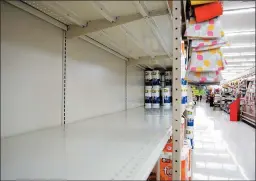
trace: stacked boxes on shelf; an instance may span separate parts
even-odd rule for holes
[[[152,91],[152,108],[160,108],[160,86],[161,88],[160,84],[161,86],[160,82],[161,84],[160,79],[160,71],[158,70],[153,70],[152,73],[152,86],[153,84]]]
[[[186,107],[186,136],[185,134],[187,140],[188,139],[190,142],[192,149],[193,147],[194,143],[193,145],[194,131],[194,111],[193,107],[194,105],[193,103],[189,103]]]
[[[181,53],[180,51],[181,55],[181,99],[182,111],[184,111],[186,105],[188,100],[187,95],[188,95],[187,91],[188,93],[188,83],[186,79],[185,80],[186,74],[186,63],[187,63],[186,59],[187,55],[186,57],[185,42],[183,41],[181,41]]]
[[[160,154],[159,165],[159,170],[160,172],[158,178],[162,181],[171,181],[172,179],[172,150],[173,152],[172,145],[172,138],[170,138],[164,148],[161,155]],[[191,180],[191,156],[192,154],[190,142],[185,139],[184,141],[183,139],[184,144],[181,155],[181,180]]]
[[[144,78],[145,76],[145,108],[151,108],[152,106],[152,71],[148,70],[147,70],[143,73],[145,74]]]
[[[194,128],[194,106],[193,102],[189,102],[186,107],[185,118],[181,118],[181,142],[184,142],[181,155],[181,180],[192,180],[192,160],[193,140],[194,136],[193,132]],[[168,181],[172,180],[172,149],[172,136],[168,141],[163,150],[159,160],[159,169],[160,171],[158,178],[163,181]]]
[[[169,71],[163,72],[162,76],[160,70],[156,70],[150,71],[152,70],[146,70],[145,73],[145,108],[160,108],[160,105],[164,106],[164,108],[170,108],[171,106],[171,96],[172,82],[171,77],[172,77],[171,73],[173,72]]]
[[[171,97],[172,93],[172,71],[165,71],[164,78],[165,76],[165,91],[168,91],[169,92],[170,100],[169,98],[167,99],[168,98],[164,99],[164,102],[165,100],[164,105],[165,103],[168,108],[168,105],[172,103],[172,95]]]

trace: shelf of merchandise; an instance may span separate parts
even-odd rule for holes
[[[221,104],[220,106],[221,110],[222,110],[227,113],[230,114],[230,112],[229,107],[232,102],[236,100],[233,96],[232,98],[233,92],[233,88],[235,87],[227,86],[229,87],[224,87],[222,88],[221,99]]]
[[[224,111],[229,114],[229,109],[224,108],[226,107],[229,107],[230,103],[232,103],[232,101],[236,100],[234,99],[223,99],[221,100],[226,102],[224,103],[225,104],[221,103],[220,108]]]
[[[242,74],[226,83],[225,87],[227,86],[232,89],[234,89],[228,94],[234,94],[234,90],[237,89],[238,89],[241,95],[240,100],[240,120],[245,122],[255,127],[256,123],[255,119],[255,115],[251,114],[247,112],[243,111],[243,107],[246,106],[246,95],[248,88],[248,78],[251,77],[255,76],[255,67],[252,68]],[[226,102],[231,102],[235,100],[235,98],[230,98],[222,97],[222,99]],[[234,81],[238,81],[239,83],[236,85],[231,86],[226,84],[232,84],[230,83]],[[225,112],[229,113],[229,111],[222,107],[221,107]],[[252,81],[251,79],[250,81]]]
[[[77,34],[82,33],[86,34],[87,29],[87,25],[78,26],[79,21],[73,21],[77,18],[71,13],[66,14],[68,10],[62,12],[63,7],[58,9],[60,14],[65,15],[60,18],[66,18],[67,22],[66,24],[56,19],[46,7],[44,2],[17,1],[6,1],[9,3],[57,27],[62,29],[64,33],[63,44],[64,53],[62,58],[63,78],[62,82],[63,96],[62,98],[63,104],[62,112],[63,122],[62,126],[5,138],[1,140],[2,149],[1,154],[2,160],[1,179],[53,179],[76,180],[146,180],[156,163],[164,146],[171,135],[175,141],[173,147],[175,151],[173,154],[173,180],[180,180],[181,176],[181,150],[183,146],[183,142],[181,142],[181,117],[185,107],[181,105],[181,30],[182,26],[181,13],[182,2],[178,1],[173,1],[171,6],[170,1],[166,1],[168,8],[167,15],[171,15],[172,10],[172,26],[175,31],[171,32],[172,36],[173,53],[166,55],[171,62],[170,58],[175,57],[172,63],[174,83],[173,90],[173,99],[177,101],[171,110],[163,110],[153,111],[148,113],[144,108],[138,108],[97,117],[74,123],[64,123],[67,119],[65,109],[68,100],[66,100],[66,72],[69,68],[66,64],[66,51],[67,43],[66,39],[72,37],[72,33]],[[103,45],[89,37],[85,36],[82,39],[109,52],[126,61],[131,60],[135,62],[141,62],[141,60],[136,61],[131,57],[126,57],[108,47]],[[150,25],[150,18],[146,11],[142,8],[140,14],[132,15],[125,19],[120,18],[120,24],[128,23],[133,21],[145,19]],[[111,28],[109,17],[106,10],[102,6],[99,10],[105,19],[103,24],[109,26],[104,28]],[[160,35],[153,26],[152,30],[161,43]],[[135,63],[136,66],[143,68],[139,63]],[[163,46],[165,53],[167,48]],[[96,2],[95,6],[100,7]],[[138,1],[138,6],[142,7]],[[131,36],[126,32],[127,36]]]
[[[248,123],[253,126],[256,127],[256,124],[255,115],[250,114],[242,111],[240,117],[241,115],[241,120]]]
[[[228,114],[230,114],[229,111],[230,110],[225,109],[221,109]]]
[[[254,115],[255,111],[255,77],[252,77],[253,78],[249,78],[246,80],[246,84],[249,84],[245,87],[247,88],[244,98],[243,104],[240,109],[241,111],[241,115],[240,113],[241,120],[247,123],[248,123],[254,127],[256,127],[256,120],[255,122],[256,116]],[[253,75],[255,76],[255,74]],[[249,108],[250,106],[250,110]]]

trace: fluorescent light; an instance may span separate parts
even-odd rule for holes
[[[254,66],[256,64],[232,64],[234,65],[229,65],[226,67],[249,67],[249,68]]]
[[[233,69],[227,68],[221,71],[221,72],[225,73],[223,72],[229,72],[240,71],[237,69]]]
[[[222,72],[222,74],[226,75],[231,74],[236,74],[236,72]]]
[[[254,66],[255,64],[255,63],[241,62],[237,62],[229,64],[229,63],[228,61],[228,66]]]
[[[232,67],[228,68],[229,67],[225,68],[222,72],[227,72],[234,71],[245,70],[243,68],[237,69],[239,68],[230,68]]]
[[[241,69],[241,70],[245,69],[242,67],[231,67],[233,68],[226,66],[228,67],[224,70],[236,69],[237,70]]]
[[[255,52],[244,52],[239,54],[241,54],[241,56],[250,55],[255,55]]]
[[[225,71],[223,69],[222,73],[233,72],[231,73],[236,72],[240,72],[246,70],[244,69],[233,69],[235,68],[230,69],[226,68]]]
[[[225,73],[235,73],[240,71],[242,70],[233,69],[229,70],[231,69],[226,69],[220,72]]]
[[[231,70],[231,72],[236,72],[236,73],[245,71],[249,68],[240,69],[236,69],[233,68],[229,69],[225,69],[229,71]]]
[[[227,66],[231,65],[229,66],[236,65],[255,65],[255,62],[253,61],[249,61],[237,62],[227,61]]]
[[[255,52],[245,52],[241,53],[225,53],[224,56],[250,56],[255,55]]]
[[[245,31],[239,31],[225,32],[225,36],[229,36],[242,35],[250,35],[255,34],[255,30],[247,30]]]
[[[228,15],[234,14],[249,13],[255,12],[255,7],[251,8],[247,8],[239,9],[226,10],[223,12],[223,16],[224,15],[230,14]]]
[[[222,49],[231,48],[246,48],[255,47],[255,44],[249,44],[245,45],[234,45],[221,47]]]
[[[241,63],[239,62],[244,63],[255,62],[255,59],[229,59],[229,58],[225,60],[229,63]]]

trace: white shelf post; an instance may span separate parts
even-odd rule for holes
[[[63,85],[62,90],[62,120],[61,124],[64,125],[65,125],[66,121],[66,91],[67,85],[66,87],[67,79],[67,69],[66,71],[67,67],[67,45],[66,32],[67,31],[63,30],[63,36],[62,53],[62,87]]]
[[[173,60],[173,84],[172,82],[173,88],[172,87],[173,97],[173,120],[172,125],[173,147],[172,160],[173,164],[173,180],[181,180],[181,156],[182,146],[183,144],[181,138],[181,117],[182,115],[181,96],[181,44],[182,39],[181,38],[181,4],[182,6],[181,1],[172,1],[172,12],[173,16],[172,20],[173,26]]]

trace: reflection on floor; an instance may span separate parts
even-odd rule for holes
[[[230,122],[228,113],[221,111],[217,108],[215,111],[203,100],[196,105],[195,129],[194,133],[195,147],[193,155],[193,180],[255,180],[255,129],[242,122]]]

